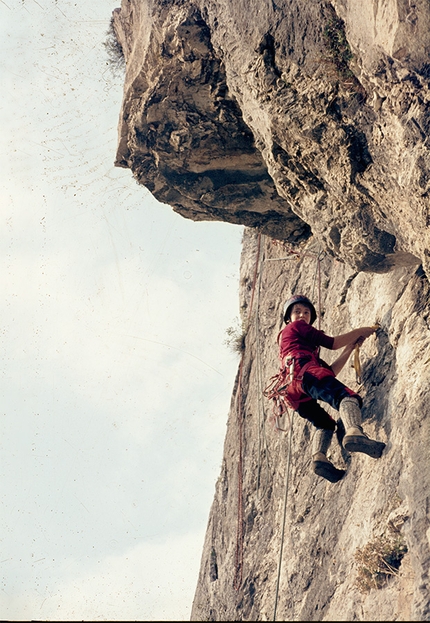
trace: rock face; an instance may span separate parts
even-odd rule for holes
[[[430,620],[429,566],[430,562],[429,494],[430,490],[430,295],[430,150],[430,4],[425,0],[347,0],[302,2],[298,0],[125,0],[113,13],[114,27],[127,62],[116,165],[130,168],[137,181],[183,216],[196,220],[221,220],[246,225],[242,252],[241,299],[244,344],[228,421],[222,470],[214,493],[191,620]],[[362,378],[360,386],[349,363],[339,378],[364,397],[364,429],[387,444],[381,459],[346,453],[341,445],[342,424],[330,451],[333,463],[348,470],[344,479],[334,485],[312,473],[310,443],[315,429],[294,412],[282,423],[280,432],[271,426],[271,406],[262,391],[278,367],[276,337],[282,327],[282,303],[294,292],[303,292],[315,300],[321,328],[331,335],[378,322],[381,329],[361,347]],[[328,351],[323,356],[330,364],[335,354]]]
[[[246,332],[245,343],[228,421],[223,464],[211,510],[199,578],[192,611],[192,620],[391,621],[429,620],[430,604],[428,573],[430,563],[428,502],[429,490],[429,355],[429,285],[421,267],[397,267],[385,274],[362,273],[330,257],[315,241],[291,250],[262,235],[258,251],[258,234],[247,229],[242,254],[241,304]],[[388,444],[380,460],[345,452],[335,437],[328,455],[337,467],[348,470],[346,476],[334,485],[312,473],[311,443],[315,428],[293,412],[275,429],[271,424],[272,408],[261,392],[278,368],[276,337],[282,326],[282,303],[295,291],[307,293],[316,303],[322,328],[331,334],[341,334],[355,327],[379,322],[381,329],[360,348],[362,374],[360,386],[350,362],[341,373],[340,379],[363,397],[364,430],[372,437]],[[404,556],[400,553],[400,567],[388,571],[379,589],[377,557],[386,538],[391,542],[390,551],[394,558],[401,542],[408,548]],[[337,355],[326,350],[322,356],[329,364]],[[336,420],[338,413],[328,408]]]

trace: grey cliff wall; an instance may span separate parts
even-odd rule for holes
[[[429,488],[430,274],[429,130],[430,114],[430,6],[427,0],[338,0],[331,2],[250,0],[125,0],[113,14],[115,31],[127,61],[116,165],[130,168],[137,181],[180,214],[194,220],[219,220],[246,225],[243,241],[240,296],[245,337],[228,422],[223,461],[210,514],[191,620],[282,620],[430,620],[429,562],[430,558]],[[341,379],[364,396],[365,431],[388,444],[381,459],[346,454],[336,439],[330,453],[335,464],[348,469],[345,479],[334,485],[315,476],[310,469],[312,428],[294,413],[278,432],[270,424],[271,407],[261,392],[278,365],[276,339],[284,300],[298,290],[312,297],[320,311],[321,328],[331,335],[378,322],[381,328],[361,348],[362,377],[360,386],[350,365],[343,370]],[[398,558],[384,575],[373,571],[378,549],[388,543]]]
[[[225,443],[223,464],[210,515],[199,578],[193,606],[192,620],[272,620],[277,609],[276,620],[313,621],[406,621],[429,620],[428,568],[430,563],[428,502],[429,488],[429,311],[429,285],[421,267],[398,267],[385,274],[371,274],[357,271],[327,254],[314,242],[303,245],[299,255],[263,236],[257,253],[258,234],[247,229],[242,254],[242,307],[247,331],[240,375],[232,400]],[[294,290],[308,293],[321,309],[321,328],[330,333],[342,333],[353,327],[379,322],[381,329],[361,348],[362,384],[356,382],[355,369],[348,364],[339,378],[364,397],[364,429],[373,437],[388,444],[379,461],[363,455],[349,455],[335,439],[329,455],[337,467],[347,469],[346,477],[334,485],[314,475],[311,468],[311,441],[314,429],[295,414],[280,424],[284,431],[276,431],[270,423],[271,406],[261,393],[269,378],[278,369],[276,338],[282,326],[282,304]],[[398,570],[380,589],[370,581],[370,592],[360,591],[360,578],[372,568],[372,553],[385,538],[403,538],[408,550]],[[256,261],[259,268],[252,310],[249,310]],[[370,551],[363,564],[355,558],[366,546]],[[335,358],[328,350],[323,357],[329,362]],[[283,515],[285,511],[285,533],[282,541]],[[336,420],[339,414],[329,409]]]

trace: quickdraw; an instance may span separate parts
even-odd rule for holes
[[[285,430],[279,426],[279,421],[290,408],[293,408],[286,397],[286,391],[294,377],[294,358],[289,357],[285,359],[284,364],[278,373],[269,378],[269,383],[263,391],[263,395],[270,400],[272,400],[272,407],[274,424],[277,430]]]
[[[354,351],[354,367],[356,376],[356,380],[357,384],[361,385],[362,381],[362,369],[360,359],[360,345],[356,344]],[[371,326],[376,330],[379,329],[381,325],[377,324]]]
[[[359,346],[358,343],[355,347],[354,356],[354,367],[356,375],[356,382],[360,385],[362,381],[361,372],[361,366],[359,352]]]

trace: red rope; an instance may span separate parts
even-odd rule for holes
[[[243,419],[241,405],[241,382],[243,366],[243,354],[242,356],[239,371],[238,394],[239,403],[238,408],[239,442],[238,479],[238,496],[237,519],[236,541],[235,562],[235,574],[233,584],[236,591],[238,591],[242,583],[243,573]]]
[[[319,253],[317,258],[318,280],[318,329],[321,329],[321,272],[320,259],[320,255]]]
[[[238,478],[238,501],[237,522],[236,541],[235,564],[235,574],[233,584],[235,590],[239,590],[241,586],[243,577],[243,525],[244,521],[243,504],[243,426],[244,420],[242,410],[242,377],[244,357],[244,353],[242,353],[239,369],[238,387],[237,391],[238,403],[238,419],[239,441]],[[248,311],[248,323],[250,318],[252,311],[256,281],[257,281],[258,267],[260,255],[261,239],[261,232],[258,236],[257,255],[255,264],[250,304]]]

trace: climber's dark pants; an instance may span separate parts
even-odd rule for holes
[[[336,427],[336,421],[320,406],[316,400],[311,399],[305,402],[301,402],[297,410],[298,414],[312,423],[315,427],[334,431]]]
[[[347,397],[356,397],[361,408],[362,404],[362,398],[334,377],[329,376],[319,379],[306,371],[303,376],[302,385],[302,389],[312,400],[301,402],[297,410],[299,415],[313,423],[316,427],[330,430],[334,430],[336,426],[335,420],[318,404],[317,399],[327,403],[335,409],[339,411],[339,405],[342,400]]]

